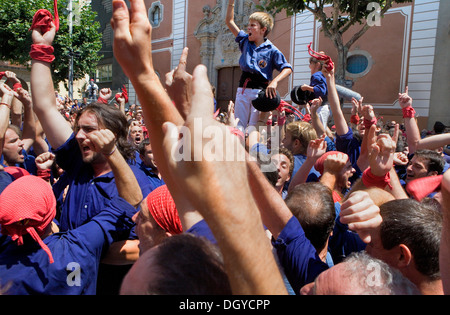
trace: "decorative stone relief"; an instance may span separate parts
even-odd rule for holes
[[[228,0],[217,0],[216,5],[213,9],[207,4],[202,8],[204,16],[197,25],[194,35],[201,43],[200,55],[202,59],[202,63],[208,67],[208,75],[214,85],[216,82],[217,70],[224,67],[229,67],[238,66],[240,54],[239,48],[234,36],[226,25],[225,20],[228,4]],[[250,0],[236,0],[234,18],[235,22],[240,29],[245,29],[248,22],[248,16],[255,11],[255,4]]]

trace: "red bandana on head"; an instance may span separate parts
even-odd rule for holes
[[[435,176],[427,176],[422,178],[418,178],[411,181],[406,185],[406,190],[410,196],[419,201],[420,201],[427,196],[432,193],[440,190],[441,183],[442,181],[443,175],[439,175]]]
[[[182,228],[181,224],[176,207],[175,203],[166,185],[162,185],[157,188],[150,193],[147,197],[147,205],[150,212],[153,217],[159,226],[166,231],[173,235],[182,233]]]
[[[17,179],[7,186],[0,196],[0,221],[2,234],[11,236],[12,240],[17,242],[18,245],[23,245],[23,235],[30,234],[32,238],[36,241],[49,256],[50,263],[53,263],[53,258],[50,250],[40,237],[56,215],[56,200],[51,187],[48,183],[38,177],[31,175],[26,175]]]

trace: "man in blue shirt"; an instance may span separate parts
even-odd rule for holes
[[[259,118],[259,111],[252,107],[252,100],[256,99],[261,89],[266,89],[266,97],[273,98],[277,96],[277,89],[278,83],[287,77],[292,73],[292,67],[281,52],[271,41],[266,38],[268,34],[273,28],[273,18],[268,14],[264,12],[255,12],[250,15],[247,34],[236,25],[234,21],[234,0],[230,0],[227,11],[226,20],[226,24],[235,37],[242,54],[240,58],[239,63],[242,73],[238,89],[236,94],[235,107],[235,117],[239,119],[238,127],[242,132],[249,126],[255,126]],[[281,72],[273,79],[273,70]]]
[[[51,68],[51,63],[45,60],[39,60],[33,59],[31,69],[31,85],[34,109],[56,157],[56,162],[66,173],[64,182],[69,188],[61,208],[60,227],[61,231],[67,231],[78,227],[86,223],[111,203],[112,199],[118,195],[113,170],[108,162],[108,156],[118,153],[127,161],[134,159],[134,149],[127,140],[127,122],[125,116],[120,110],[106,104],[91,104],[81,109],[74,124],[74,131],[56,108]],[[100,154],[96,149],[94,142],[90,140],[90,135],[101,129],[109,129],[114,135],[116,140],[114,150],[106,154]],[[42,34],[40,29],[33,29],[32,36],[34,45],[51,46],[57,29],[53,26],[47,33]],[[132,164],[131,168],[139,184],[142,196],[146,196],[150,191],[150,183],[144,173]],[[114,257],[114,252],[119,260],[123,255],[122,248],[129,249],[126,240],[112,245],[109,253]],[[54,191],[57,199],[62,195],[66,186],[58,185]],[[116,283],[118,291],[121,281],[120,276]],[[121,261],[120,265],[130,266],[132,262],[126,264]],[[135,235],[131,234],[130,239],[136,239]],[[113,275],[106,275],[105,279],[109,278]],[[137,250],[137,246],[132,247]]]
[[[115,148],[115,138],[110,130],[103,129],[94,131],[88,136],[94,144],[96,152],[107,156],[107,162],[113,170],[116,180],[117,196],[111,198],[110,203],[102,208],[98,213],[85,224],[65,232],[60,232],[54,221],[56,214],[56,199],[50,185],[42,179],[31,175],[23,176],[9,184],[0,196],[0,222],[2,226],[0,268],[2,287],[8,288],[10,294],[95,294],[100,260],[113,242],[126,239],[133,225],[132,217],[137,211],[132,205],[138,205],[142,197],[137,180],[133,177],[133,173],[122,156]],[[68,273],[74,267],[72,274]]]
[[[133,225],[132,216],[135,212],[135,208],[118,196],[111,200],[110,205],[104,209],[90,221],[86,224],[69,231],[51,234],[51,230],[56,228],[53,221],[44,228],[52,235],[46,236],[42,235],[44,244],[49,250],[54,262],[50,262],[48,253],[36,242],[24,235],[24,244],[20,246],[8,235],[0,235],[0,246],[2,250],[0,254],[0,275],[1,287],[6,290],[6,294],[22,295],[29,294],[69,294],[73,295],[86,294],[92,295],[96,293],[97,276],[100,260],[104,251],[113,242],[127,237],[127,232]],[[55,207],[56,201],[49,185],[39,178],[32,175],[24,176],[13,182],[5,189],[2,199],[11,197],[17,201],[8,204],[13,206],[13,210],[2,202],[0,209],[2,217],[4,213],[17,211],[20,206],[31,207],[27,203],[31,195],[41,194],[53,198]],[[18,191],[15,187],[23,181],[32,186],[33,190],[22,189]],[[25,201],[19,204],[17,199]],[[46,192],[40,188],[47,188]],[[37,183],[42,182],[38,188]],[[46,212],[52,209],[45,209]]]
[[[146,138],[140,142],[138,147],[138,151],[141,161],[140,165],[140,169],[146,174],[151,183],[151,189],[152,191],[158,187],[165,184],[165,183],[155,163],[153,154],[152,147],[148,138]]]

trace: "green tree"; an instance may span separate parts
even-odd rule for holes
[[[275,15],[285,9],[288,16],[305,11],[306,10],[312,13],[316,19],[322,23],[322,30],[327,38],[331,40],[337,50],[338,58],[334,61],[336,68],[335,72],[337,82],[343,84],[345,77],[345,72],[347,65],[347,59],[349,50],[355,42],[365,34],[367,30],[383,17],[386,12],[391,8],[394,3],[402,3],[411,2],[411,0],[312,0],[261,0],[259,7]],[[353,36],[346,42],[344,42],[343,35],[350,27],[356,25],[360,27]]]
[[[77,53],[74,59],[74,80],[81,78],[86,74],[95,72],[98,62],[102,56],[98,54],[102,46],[102,35],[98,31],[100,26],[99,22],[95,21],[96,13],[92,11],[90,6],[86,6],[80,9],[79,23],[73,23],[72,36],[69,33],[68,15],[67,8],[68,0],[58,0],[58,9],[60,20],[60,28],[56,35],[53,45],[55,50],[55,61],[51,64],[54,71],[54,82],[56,84],[67,79],[69,74],[70,51]],[[53,0],[0,0],[0,60],[22,65],[29,67],[30,56],[29,55],[31,44],[31,33],[29,30],[35,12],[39,9],[48,9],[53,15]],[[80,2],[77,0],[73,0],[74,8]]]

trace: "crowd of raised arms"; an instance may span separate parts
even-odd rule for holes
[[[322,52],[313,54],[310,60],[311,80],[292,91],[292,104],[281,99],[276,87],[294,71],[283,55],[266,37],[273,27],[273,19],[266,13],[256,12],[249,16],[247,33],[234,23],[234,0],[229,1],[225,21],[242,53],[239,63],[242,71],[236,98],[225,108],[218,107],[204,65],[196,65],[191,74],[187,72],[188,47],[184,48],[178,66],[161,79],[154,70],[152,55],[152,30],[143,0],[132,0],[128,9],[124,0],[113,0],[114,55],[136,91],[139,105],[131,104],[125,87],[114,96],[109,88],[98,89],[94,81],[88,83],[84,101],[73,101],[55,91],[52,76],[53,42],[59,26],[48,11],[39,10],[33,19],[32,32],[30,90],[25,90],[14,72],[2,71],[3,82],[0,86],[0,293],[6,295],[38,294],[93,295],[143,294],[174,295],[280,295],[321,294],[430,295],[450,294],[450,174],[448,170],[450,134],[444,123],[436,122],[432,130],[419,130],[413,103],[407,89],[398,95],[400,121],[384,121],[372,106],[353,97],[351,117],[344,116],[336,85],[332,61]],[[258,55],[269,61],[261,69]]]

